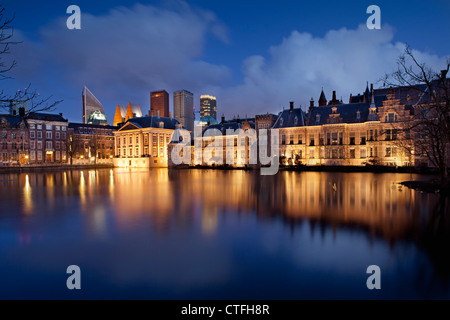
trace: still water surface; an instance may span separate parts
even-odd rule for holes
[[[428,179],[424,176],[405,174],[298,172],[280,172],[275,176],[261,176],[256,172],[239,171],[142,169],[92,170],[0,175],[0,298],[78,299],[307,299],[450,298],[450,246],[448,209],[437,196],[399,187],[398,181]],[[66,289],[66,267],[74,264],[81,268],[81,290]],[[374,264],[381,268],[381,290],[368,290],[366,268]]]

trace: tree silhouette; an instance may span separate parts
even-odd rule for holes
[[[63,101],[52,101],[52,96],[46,98],[42,98],[35,88],[33,91],[30,84],[28,87],[23,90],[19,90],[13,94],[9,94],[2,90],[0,92],[0,108],[8,109],[12,106],[19,106],[28,104],[28,108],[22,110],[21,116],[25,116],[32,112],[51,111],[55,109],[56,105]],[[8,16],[5,8],[0,3],[0,80],[4,81],[12,78],[9,73],[17,64],[14,58],[12,59],[8,59],[8,55],[10,54],[10,47],[13,45],[18,45],[21,43],[13,40],[14,30],[12,24],[16,16]]]
[[[441,181],[444,187],[448,185],[448,168],[450,161],[450,80],[446,76],[450,67],[450,60],[447,60],[445,68],[439,72],[434,71],[424,63],[417,60],[409,46],[405,46],[404,52],[399,58],[397,62],[397,70],[390,74],[386,74],[383,79],[385,86],[398,87],[409,87],[417,92],[419,97],[417,102],[413,107],[413,113],[410,118],[398,124],[393,124],[393,129],[404,139],[397,139],[400,147],[404,149],[405,153],[414,153],[416,158],[420,156],[426,157],[439,171],[441,176]]]

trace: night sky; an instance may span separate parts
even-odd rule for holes
[[[204,0],[190,1],[36,1],[3,1],[7,13],[14,14],[14,40],[22,42],[11,47],[11,55],[18,63],[11,73],[12,79],[2,81],[3,89],[12,93],[29,85],[43,96],[51,95],[57,100],[64,100],[55,112],[61,112],[73,122],[81,122],[81,91],[85,84],[102,103],[111,123],[117,104],[139,103],[144,113],[148,112],[150,91],[164,89],[169,92],[171,109],[174,90],[186,89],[194,93],[194,105],[198,111],[200,94],[211,94],[217,97],[218,117],[223,114],[227,117],[251,115],[268,112],[277,113],[291,101],[306,108],[312,96],[317,102],[322,86],[329,100],[333,89],[347,103],[349,94],[363,93],[367,81],[378,87],[382,85],[378,80],[386,73],[394,70],[397,57],[401,54],[405,43],[409,44],[418,58],[437,71],[443,68],[450,53],[450,1],[332,1],[208,1]],[[74,3],[82,9],[81,30],[68,30],[66,8]],[[375,4],[381,8],[381,30],[370,30],[366,28],[367,6]]]

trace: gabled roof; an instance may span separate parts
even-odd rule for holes
[[[141,125],[129,122],[127,122],[117,131],[125,131],[130,130],[141,129],[142,127]]]
[[[299,127],[304,126],[306,122],[306,118],[304,112],[299,108],[294,109],[290,110],[291,109],[284,110],[280,114],[278,118],[272,128],[275,129],[291,127]]]

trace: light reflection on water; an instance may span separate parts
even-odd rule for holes
[[[241,171],[142,169],[94,170],[0,175],[0,192],[2,209],[0,213],[0,245],[2,284],[0,298],[189,298],[211,299],[383,298],[449,298],[450,264],[448,260],[449,238],[448,206],[435,195],[417,192],[398,185],[401,181],[428,178],[423,176],[404,174],[297,172],[281,172],[274,176],[261,176],[255,172]],[[65,288],[65,267],[75,263],[82,268],[83,289],[77,295]],[[382,271],[382,290],[375,292],[365,288],[366,269],[369,264],[378,264]]]

